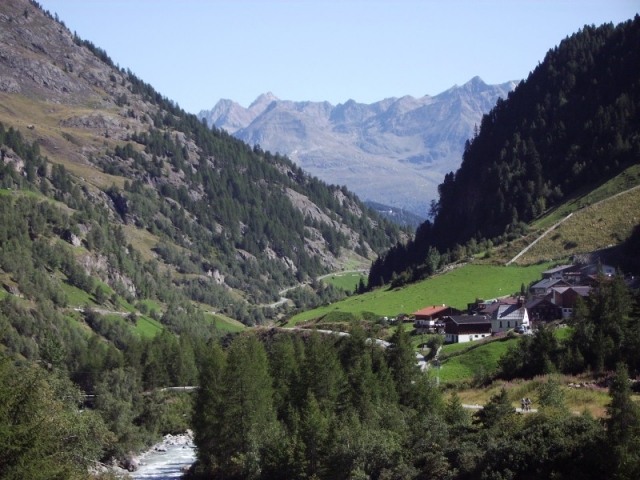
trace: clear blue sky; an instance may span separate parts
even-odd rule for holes
[[[389,97],[435,95],[456,84],[461,85],[477,75],[490,84],[526,78],[552,47],[587,24],[618,23],[632,18],[640,9],[640,0],[468,0],[382,1],[378,0],[40,0],[41,5],[64,21],[68,28],[106,51],[117,64],[132,71],[162,94],[192,113],[211,108],[220,98],[229,98],[246,107],[260,94],[270,91],[282,100],[328,101],[335,105],[351,99],[368,104]]]

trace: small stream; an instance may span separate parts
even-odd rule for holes
[[[134,472],[128,473],[133,480],[144,479],[162,480],[179,478],[184,474],[183,467],[191,465],[195,461],[196,457],[195,447],[190,440],[184,441],[178,437],[165,438],[165,440],[144,455],[140,457],[138,469]]]

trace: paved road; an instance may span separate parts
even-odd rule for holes
[[[276,302],[270,304],[260,305],[264,307],[275,308],[289,301],[289,299],[284,296],[288,291],[311,284],[311,281],[306,281],[286,288],[279,291],[280,299]],[[356,269],[354,270],[347,270],[338,272],[334,272],[323,275],[316,278],[316,281],[335,275],[339,275],[351,273],[365,273],[369,270],[365,269]]]
[[[462,407],[466,409],[470,409],[477,410],[485,408],[481,405],[477,404],[462,404]],[[521,408],[514,408],[515,412],[520,413],[538,413],[537,409],[524,410]]]

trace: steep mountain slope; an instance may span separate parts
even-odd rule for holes
[[[13,190],[29,189],[28,198],[38,197],[37,205],[23,205],[26,195],[9,195],[6,211],[39,208],[53,199],[66,219],[52,220],[58,214],[46,214],[56,226],[35,236],[54,244],[64,238],[86,274],[97,278],[132,301],[149,298],[168,304],[177,299],[205,302],[249,323],[261,320],[261,314],[246,309],[278,300],[278,290],[349,263],[368,264],[368,258],[399,239],[399,230],[364,205],[346,188],[329,187],[294,166],[288,159],[249,146],[217,129],[211,130],[128,71],[115,67],[105,51],[77,37],[33,1],[0,1],[0,121],[2,125],[2,187]],[[6,284],[15,283],[16,271],[9,260],[0,266]],[[2,246],[5,260],[17,253],[10,234]],[[48,267],[66,283],[74,268],[59,273],[55,263]],[[30,230],[39,229],[27,216]],[[22,247],[35,248],[30,241]]]
[[[494,106],[498,98],[504,98],[515,86],[514,81],[498,85],[486,85],[478,76],[462,86],[456,86],[436,96],[390,98],[368,105],[352,101],[334,106],[327,102],[296,102],[281,100],[269,93],[260,96],[247,109],[230,100],[220,100],[212,110],[199,112],[199,117],[251,144],[259,144],[262,148],[287,155],[306,171],[332,184],[346,185],[364,199],[409,210],[426,218],[430,201],[436,197],[436,187],[446,173],[459,165],[465,140],[471,137],[482,116]]]
[[[482,120],[478,135],[466,143],[462,166],[454,173],[449,173],[438,188],[440,197],[435,209],[436,216],[433,224],[426,222],[418,230],[415,241],[404,247],[392,250],[372,268],[370,279],[376,285],[409,268],[415,269],[424,262],[432,248],[454,252],[467,245],[473,254],[478,242],[491,239],[496,244],[516,237],[532,220],[568,200],[587,193],[631,166],[640,163],[640,50],[640,16],[619,25],[587,26],[548,52],[544,60],[505,100],[501,100]],[[628,222],[639,223],[633,215]]]

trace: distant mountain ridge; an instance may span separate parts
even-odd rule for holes
[[[479,124],[483,114],[489,111],[500,98],[505,98],[517,85],[512,81],[497,85],[487,85],[478,76],[461,86],[455,86],[435,96],[389,98],[370,104],[364,104],[351,100],[335,106],[328,102],[297,102],[279,99],[270,92],[260,95],[247,109],[232,100],[219,100],[212,110],[202,110],[197,116],[252,145],[259,144],[263,149],[286,155],[308,172],[331,184],[346,185],[364,199],[408,210],[422,217],[427,217],[430,201],[437,197],[437,186],[448,172],[459,168],[465,141],[473,136],[475,126]]]

